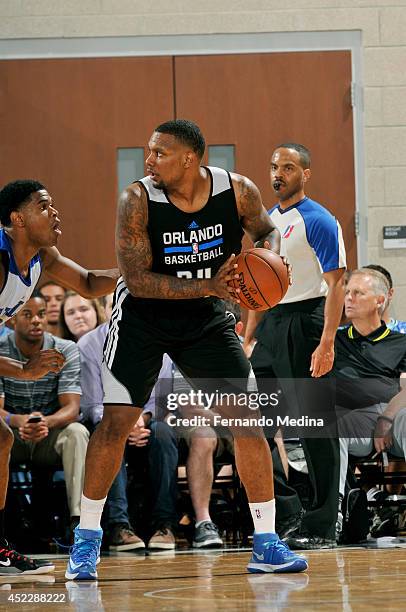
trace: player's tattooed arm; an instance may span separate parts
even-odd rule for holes
[[[228,272],[234,270],[231,262],[226,262],[213,279],[198,280],[177,278],[169,275],[159,274],[151,271],[153,263],[153,256],[148,231],[148,209],[146,196],[141,186],[137,183],[130,186],[121,194],[118,205],[116,232],[116,249],[118,262],[121,273],[131,294],[136,297],[160,299],[190,299],[213,295],[232,300],[231,290],[226,283],[232,278]]]
[[[280,248],[280,234],[273,224],[263,204],[260,192],[257,186],[249,178],[236,174],[232,174],[233,185],[236,196],[237,205],[242,225],[246,233],[250,236],[256,247],[263,247],[267,241],[275,252],[279,252]]]

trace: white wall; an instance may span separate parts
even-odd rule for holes
[[[154,2],[142,0],[0,0],[0,39],[35,38],[196,34],[352,30],[361,30],[363,43],[366,163],[368,218],[368,249],[370,262],[381,263],[392,272],[397,291],[394,306],[394,315],[406,319],[406,250],[384,251],[382,247],[382,225],[406,224],[406,205],[404,201],[406,190],[406,0],[283,0],[177,0],[158,0]]]

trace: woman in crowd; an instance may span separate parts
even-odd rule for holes
[[[60,326],[63,334],[63,338],[77,342],[84,334],[94,329],[100,324],[106,321],[103,309],[100,303],[97,299],[87,299],[81,296],[76,292],[69,290],[65,296],[61,310],[60,319]]]

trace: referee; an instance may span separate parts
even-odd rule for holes
[[[263,390],[269,379],[278,379],[288,405],[288,414],[295,417],[309,415],[323,402],[323,410],[334,412],[333,398],[315,398],[319,385],[309,383],[310,377],[321,378],[331,370],[334,360],[334,342],[343,307],[344,293],[343,275],[346,266],[345,251],[339,223],[325,208],[305,195],[305,184],[310,178],[310,153],[305,146],[295,143],[285,143],[277,147],[272,155],[270,175],[272,188],[280,201],[269,212],[270,218],[281,234],[281,255],[287,257],[292,266],[293,282],[280,304],[264,314],[249,312],[245,342],[247,353],[255,335],[257,339],[251,361],[259,385]],[[325,437],[301,439],[304,450],[313,491],[313,505],[304,515],[296,491],[275,477],[275,494],[281,493],[288,508],[300,508],[295,517],[301,517],[288,540],[290,546],[297,549],[335,547],[335,525],[337,517],[339,472],[339,457],[338,440]]]

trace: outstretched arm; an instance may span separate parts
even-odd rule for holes
[[[77,263],[66,257],[62,256],[56,247],[48,247],[50,248],[41,249],[40,254],[44,267],[47,273],[52,279],[57,281],[65,287],[75,290],[85,298],[99,297],[112,293],[115,289],[117,279],[119,275],[118,269],[104,270],[87,270]]]
[[[232,271],[234,267],[231,256],[219,270],[214,278],[201,280],[186,280],[167,275],[151,272],[152,264],[152,251],[147,229],[148,215],[146,197],[139,185],[135,184],[129,186],[121,195],[119,199],[116,230],[116,247],[117,257],[121,273],[131,294],[136,297],[164,299],[190,299],[213,295],[227,299],[232,299],[232,289],[226,284],[232,277]]]
[[[58,351],[54,349],[41,350],[26,362],[21,362],[6,356],[0,356],[0,376],[5,377],[14,378],[22,380],[36,380],[43,377],[49,372],[59,373],[63,365],[65,360],[62,354]]]

